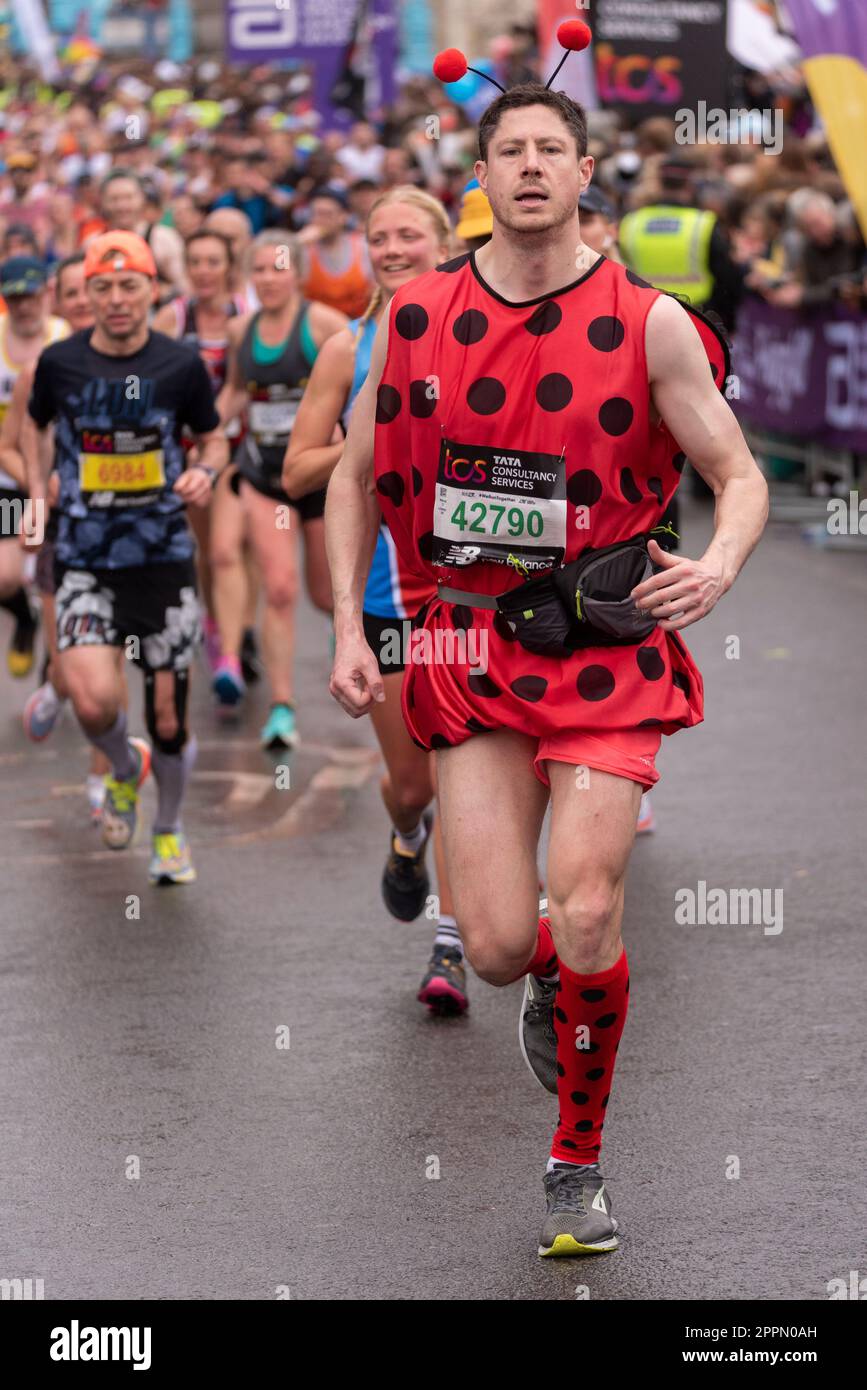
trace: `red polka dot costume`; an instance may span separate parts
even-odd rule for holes
[[[685,458],[667,427],[652,423],[645,349],[645,318],[660,292],[606,257],[560,292],[513,304],[487,287],[471,255],[456,258],[399,289],[393,300],[387,357],[376,400],[375,477],[381,509],[403,562],[443,584],[474,593],[500,594],[534,575],[577,557],[587,546],[605,547],[656,527],[679,482]],[[546,782],[545,758],[604,768],[649,786],[658,778],[652,762],[661,736],[703,720],[702,678],[680,636],[656,629],[639,645],[582,648],[563,659],[530,654],[496,612],[434,598],[418,612],[403,688],[403,712],[410,734],[425,749],[453,746],[489,729],[505,727],[537,738],[536,772]],[[729,367],[724,343],[706,321],[693,315],[721,390]],[[465,649],[444,634],[447,629],[465,634]]]

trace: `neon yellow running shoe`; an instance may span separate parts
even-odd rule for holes
[[[185,837],[181,832],[154,834],[153,839],[153,854],[149,869],[149,877],[152,884],[189,883],[196,881],[197,876]]]
[[[110,774],[105,777],[105,796],[101,821],[103,843],[113,850],[122,850],[129,846],[134,836],[137,822],[138,791],[150,771],[151,761],[151,752],[149,744],[141,738],[130,738],[129,742],[138,759],[138,770],[130,779],[117,780]]]

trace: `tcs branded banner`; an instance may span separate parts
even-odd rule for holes
[[[867,129],[867,0],[786,0],[786,7],[797,39],[804,55],[803,68],[812,99],[824,123],[830,148],[858,216],[863,235],[867,238],[867,160],[864,148]]]
[[[576,15],[588,23],[593,33],[592,56],[598,105],[617,110],[638,120],[655,115],[673,115],[680,107],[695,110],[700,99],[710,107],[728,107],[729,61],[726,44],[727,24],[727,0],[592,0],[589,4],[570,7],[561,0],[540,0],[539,18],[540,48],[545,53],[558,21]],[[582,99],[563,82],[562,89]]]

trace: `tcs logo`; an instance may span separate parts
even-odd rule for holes
[[[453,480],[460,483],[477,482],[482,483],[487,481],[486,469],[487,461],[483,459],[470,460],[466,458],[453,457],[447,449],[444,465],[444,472],[446,479]]]
[[[596,73],[600,98],[610,101],[641,103],[654,102],[675,104],[681,98],[683,89],[678,74],[681,68],[681,61],[673,55],[649,56],[641,54],[623,54],[618,56],[609,44],[598,44],[596,48]]]
[[[85,452],[95,453],[100,452],[113,452],[113,439],[112,435],[84,429],[82,433],[82,446]]]

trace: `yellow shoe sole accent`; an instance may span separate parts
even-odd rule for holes
[[[16,678],[24,678],[32,671],[34,664],[34,655],[11,651],[7,652],[7,665],[10,675]]]
[[[619,1243],[616,1235],[611,1238],[610,1242],[603,1245],[585,1245],[578,1242],[570,1234],[561,1234],[556,1237],[551,1247],[546,1249],[540,1246],[538,1250],[539,1257],[571,1257],[583,1255],[608,1253],[618,1248]]]

